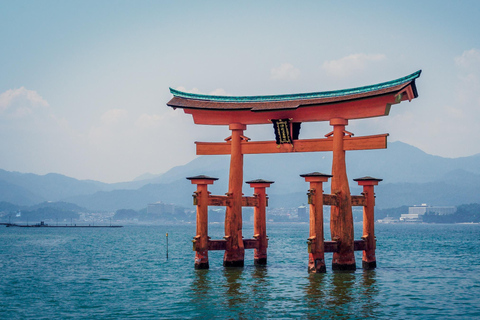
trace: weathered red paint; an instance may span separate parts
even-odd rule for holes
[[[195,269],[209,269],[208,252],[208,200],[209,194],[207,184],[213,184],[214,179],[196,178],[190,178],[192,184],[197,184],[197,190],[195,194],[197,211],[196,214],[196,235],[193,240],[195,253]]]
[[[309,196],[310,231],[308,241],[309,251],[308,272],[313,273],[325,273],[326,269],[324,253],[325,252],[324,237],[323,214],[323,182],[327,182],[330,175],[316,173],[300,175],[305,178],[305,181],[310,183]]]
[[[394,93],[387,95],[372,97],[366,99],[346,101],[332,104],[306,106],[301,108],[290,110],[278,110],[259,112],[253,112],[249,110],[217,110],[197,109],[183,108],[185,113],[193,116],[194,123],[198,124],[219,125],[225,125],[238,122],[249,125],[252,124],[269,124],[271,119],[283,119],[288,118],[295,122],[306,122],[327,121],[333,118],[342,117],[349,119],[358,119],[383,116],[389,115],[390,106],[397,103]],[[201,101],[195,101],[196,104],[201,103]]]
[[[267,253],[268,241],[266,231],[266,212],[267,200],[266,189],[269,185],[274,182],[268,181],[256,180],[258,181],[251,181],[247,182],[250,186],[254,188],[254,195],[257,199],[257,204],[254,208],[254,237],[258,242],[258,247],[254,251],[254,265],[267,265]]]
[[[228,127],[232,131],[231,140],[231,154],[229,180],[229,187],[228,194],[231,198],[230,204],[226,207],[225,230],[225,238],[227,241],[227,250],[225,251],[223,265],[229,267],[242,267],[244,264],[244,247],[242,233],[242,196],[243,174],[243,157],[241,145],[244,130],[247,128],[244,124],[234,123]]]
[[[346,170],[345,154],[344,145],[345,127],[348,123],[348,120],[341,118],[335,118],[330,120],[330,125],[334,126],[333,135],[333,151],[332,170],[331,193],[336,195],[338,206],[331,206],[331,218],[330,222],[331,236],[332,240],[338,242],[338,251],[333,254],[332,267],[333,270],[356,270],[354,251],[354,236],[353,221],[350,192]]]
[[[354,179],[359,185],[363,186],[363,194],[365,198],[365,204],[363,208],[363,234],[362,238],[365,242],[365,250],[363,251],[362,266],[365,269],[372,269],[376,268],[376,255],[375,257],[376,242],[374,228],[374,211],[375,201],[374,186],[379,184],[377,183],[383,180],[369,177],[365,177],[367,178]]]

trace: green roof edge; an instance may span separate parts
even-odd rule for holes
[[[169,87],[171,93],[176,97],[199,100],[223,102],[256,102],[279,101],[300,100],[305,99],[328,98],[352,95],[353,94],[361,94],[396,86],[405,83],[412,81],[419,77],[422,71],[420,70],[411,74],[398,79],[373,85],[359,87],[355,88],[321,92],[275,95],[253,96],[229,96],[207,95],[183,92]]]

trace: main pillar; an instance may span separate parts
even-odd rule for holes
[[[226,209],[225,226],[225,238],[227,241],[227,249],[225,250],[223,266],[227,267],[244,267],[244,248],[242,232],[242,200],[243,170],[243,155],[241,147],[241,142],[243,138],[243,132],[246,128],[244,124],[235,123],[228,126],[232,133],[230,140],[231,146],[231,155],[229,179],[229,189],[227,195],[231,198]]]
[[[197,190],[194,195],[194,203],[197,207],[196,218],[196,235],[193,241],[193,246],[195,253],[195,269],[209,269],[208,252],[208,201],[209,193],[207,184],[213,184],[214,181],[219,179],[201,175],[200,176],[190,177],[186,178],[193,184],[197,184]]]
[[[337,196],[337,205],[331,207],[331,218],[330,227],[332,240],[338,242],[338,251],[333,253],[332,270],[356,270],[354,251],[354,236],[353,221],[351,201],[351,197],[346,170],[346,166],[344,145],[345,127],[348,123],[348,120],[341,118],[332,118],[329,124],[333,126],[333,153],[332,170],[331,193]]]
[[[374,228],[374,211],[375,201],[374,186],[379,184],[377,183],[383,180],[367,176],[362,178],[354,179],[354,181],[357,181],[359,185],[363,186],[363,194],[365,198],[365,204],[363,208],[363,234],[362,238],[366,243],[366,247],[364,251],[363,250],[362,267],[365,269],[372,269],[376,268],[376,258],[375,254],[376,244]]]
[[[266,213],[267,201],[266,188],[270,186],[274,182],[260,179],[257,180],[247,181],[250,186],[254,188],[254,195],[257,199],[257,203],[254,209],[254,237],[258,242],[258,247],[254,251],[254,265],[267,265],[267,253],[268,241],[266,233]]]
[[[308,241],[308,249],[309,255],[308,268],[308,272],[313,273],[326,273],[326,268],[324,254],[324,237],[323,214],[323,182],[327,182],[331,175],[315,172],[301,175],[299,176],[304,177],[306,182],[310,182],[310,187],[308,195],[309,210],[310,216],[310,229]]]

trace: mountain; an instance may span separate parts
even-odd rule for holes
[[[359,194],[363,191],[351,179],[367,175],[385,179],[376,188],[377,206],[381,208],[426,203],[438,205],[454,205],[473,202],[480,202],[480,198],[476,190],[480,190],[480,155],[451,159],[430,155],[405,143],[392,142],[386,150],[352,151],[347,153],[347,165],[352,194]],[[214,194],[222,195],[228,190],[229,156],[201,156],[187,164],[173,168],[162,175],[153,179],[142,181],[151,183],[136,190],[121,190],[110,192],[100,192],[92,196],[87,195],[66,199],[83,206],[107,210],[115,207],[139,209],[150,203],[159,201],[192,207],[191,195],[196,189],[185,177],[203,174],[219,178],[209,189]],[[269,189],[270,207],[294,207],[307,202],[306,195],[308,186],[299,174],[315,171],[331,173],[331,153],[294,153],[284,154],[247,155],[244,159],[244,181],[260,178],[276,181]],[[250,195],[252,191],[246,183],[243,191],[245,195]],[[324,186],[325,192],[329,192],[329,183]]]
[[[40,202],[44,199],[42,197],[21,186],[8,182],[9,181],[0,180],[0,193],[1,201],[15,204],[24,205],[32,205],[36,203]]]
[[[0,183],[8,184],[17,188],[21,188],[22,191],[17,191],[13,188],[9,190],[15,193],[17,197],[22,197],[15,201],[6,199],[2,193],[0,201],[5,201],[23,205],[28,205],[44,201],[57,201],[70,196],[82,194],[91,194],[100,190],[104,190],[108,188],[108,184],[90,180],[79,180],[62,175],[53,173],[43,175],[39,175],[28,173],[11,172],[0,169]]]
[[[141,179],[123,183],[109,184],[93,181],[82,181],[56,174],[41,176],[30,174],[13,173],[0,170],[0,191],[5,190],[0,195],[0,201],[6,201],[17,204],[31,204],[43,201],[64,201],[73,203],[91,210],[141,209],[152,203],[160,201],[193,208],[191,196],[196,187],[189,182],[186,177],[203,174],[219,178],[209,189],[213,194],[223,195],[228,190],[229,156],[200,156],[185,165],[175,167],[161,175],[146,175]],[[346,157],[350,187],[353,194],[361,194],[361,189],[352,179],[368,175],[384,179],[375,189],[377,196],[376,204],[380,208],[386,208],[425,203],[436,205],[458,205],[464,203],[480,202],[480,154],[461,158],[445,158],[427,154],[419,149],[401,142],[393,142],[384,150],[348,151]],[[246,155],[244,159],[244,181],[261,178],[275,181],[268,190],[270,207],[296,207],[306,202],[307,183],[298,175],[315,171],[331,173],[332,152],[323,153],[305,153]],[[245,195],[251,195],[253,191],[246,183],[243,190]],[[329,193],[329,183],[324,186],[325,192]]]

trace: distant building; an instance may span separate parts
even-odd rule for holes
[[[427,206],[427,204],[422,204],[421,206],[417,206],[409,207],[409,214],[416,214],[423,215],[428,214],[445,215],[454,214],[456,211],[456,207],[452,206]]]
[[[302,205],[297,208],[297,214],[299,221],[309,221],[307,213],[306,206]]]
[[[423,220],[423,215],[448,215],[456,213],[456,207],[452,206],[427,206],[427,204],[422,204],[421,206],[417,206],[409,207],[409,211],[408,214],[401,214],[400,221],[409,222],[419,222]]]
[[[406,214],[401,214],[401,216],[399,219],[400,221],[405,222],[421,222],[422,220],[421,214],[415,213],[410,213]]]
[[[168,204],[160,202],[157,202],[152,204],[148,204],[147,209],[147,214],[150,215],[165,216],[169,215],[173,215],[175,212],[175,206],[172,204]]]

